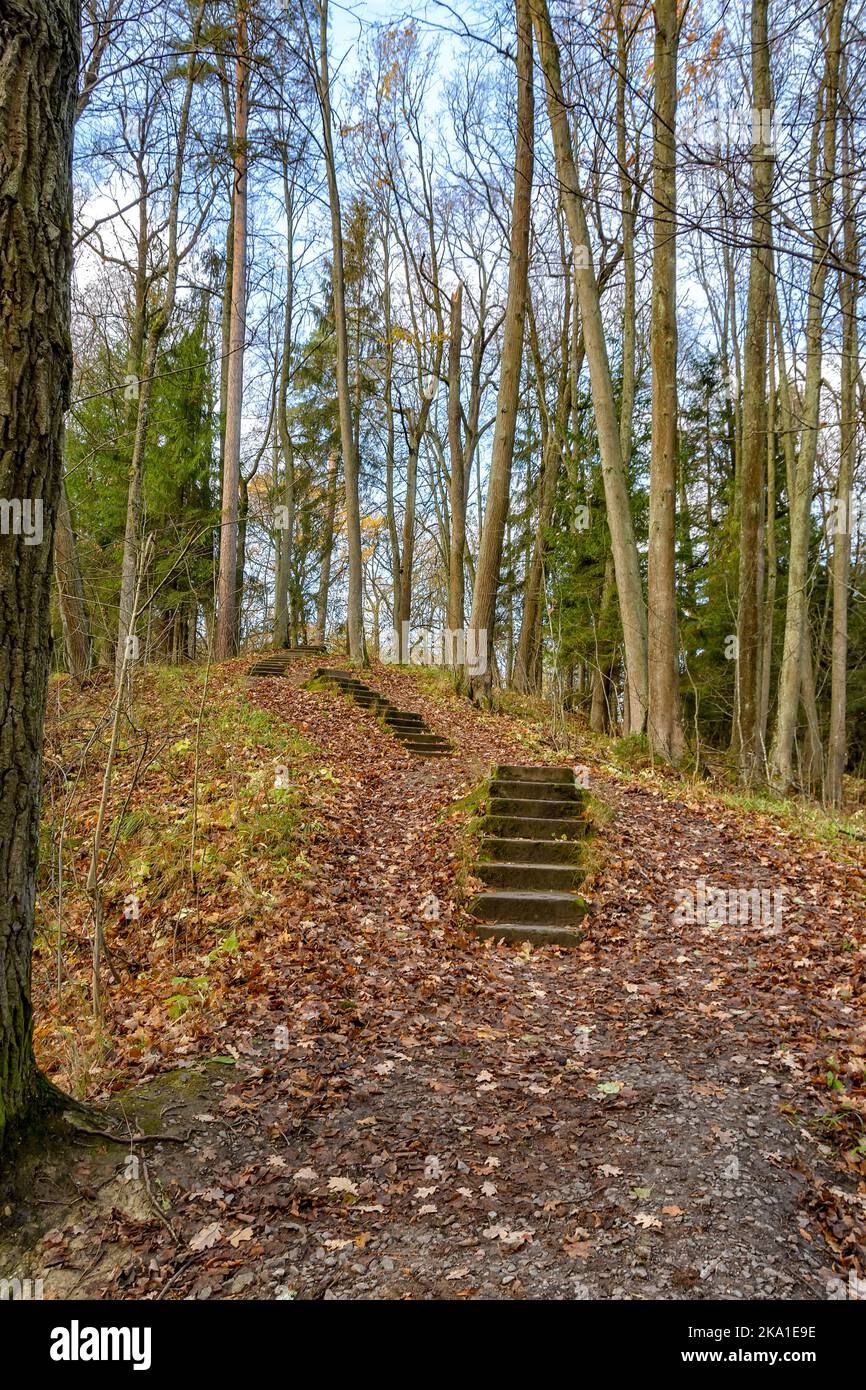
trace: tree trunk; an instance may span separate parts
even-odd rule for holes
[[[560,197],[563,201],[575,260],[575,276],[593,399],[620,609],[630,690],[628,732],[640,732],[645,728],[647,711],[647,620],[616,411],[611,374],[600,308],[598,287],[590,253],[590,237],[574,159],[568,111],[564,98],[558,50],[545,0],[531,0],[540,64],[545,77],[548,113],[552,132]]]
[[[278,387],[277,414],[277,429],[280,449],[283,457],[284,479],[283,504],[285,511],[278,534],[277,580],[275,594],[273,642],[275,647],[284,648],[290,644],[288,597],[292,580],[293,546],[295,515],[294,448],[288,425],[288,393],[290,370],[294,277],[293,242],[293,199],[288,176],[288,156],[285,146],[283,150],[283,174],[284,200],[287,222],[287,279],[282,352]]]
[[[449,504],[450,516],[447,627],[453,633],[463,630],[465,614],[464,552],[466,541],[466,507],[467,495],[464,450],[461,427],[460,377],[462,338],[462,312],[463,286],[459,284],[452,297],[451,304],[448,361],[448,431],[450,466],[449,481]],[[457,665],[458,654],[455,641],[452,650],[446,653],[446,659],[452,667]]]
[[[836,150],[836,122],[844,0],[831,0],[826,21],[824,74],[816,106],[814,148],[811,173],[812,190],[813,241],[806,334],[806,367],[799,457],[789,498],[790,518],[790,550],[784,642],[775,730],[770,760],[770,783],[783,795],[792,784],[792,756],[802,682],[801,660],[808,626],[808,558],[812,494],[819,424],[822,360],[823,299],[832,229]]]
[[[115,683],[119,686],[125,666],[127,639],[131,634],[138,571],[145,453],[147,445],[152,395],[159,348],[174,309],[179,265],[178,232],[185,155],[191,104],[196,74],[196,59],[206,0],[201,0],[193,21],[191,48],[188,58],[184,95],[179,116],[167,222],[168,241],[165,268],[165,288],[161,302],[153,314],[147,336],[139,382],[121,573],[117,643],[115,658]],[[141,228],[138,248],[140,265],[143,253],[146,266],[149,240]],[[137,281],[137,293],[141,291],[142,276],[140,272]],[[144,313],[137,314],[137,324],[144,324]],[[146,211],[146,190],[143,185],[142,200]]]
[[[217,623],[214,655],[216,660],[225,660],[234,655],[237,649],[239,615],[238,610],[237,573],[241,435],[246,317],[248,160],[247,137],[250,73],[247,10],[247,0],[237,0],[237,42],[232,211],[232,276],[226,399],[218,581],[217,588]]]
[[[17,525],[0,542],[0,761],[4,770],[0,825],[0,1144],[2,1148],[48,1090],[37,1070],[32,1048],[31,963],[38,853],[43,725],[50,654],[50,595],[53,539],[61,486],[65,410],[69,407],[72,366],[70,331],[71,222],[71,155],[80,45],[78,6],[67,0],[6,0],[0,19],[0,332],[4,347],[0,380],[0,495],[28,509],[28,526]]]
[[[505,525],[509,502],[510,480],[519,398],[528,278],[529,242],[534,155],[533,47],[530,0],[516,0],[517,60],[518,101],[508,280],[500,378],[483,530],[480,543],[469,626],[475,653],[488,652],[485,671],[470,673],[468,684],[473,696],[490,696],[496,601]]]
[[[360,517],[358,459],[355,444],[348,364],[348,350],[341,210],[334,151],[328,56],[328,0],[319,0],[319,69],[317,75],[318,94],[321,112],[332,238],[332,282],[335,324],[335,365],[345,486],[346,529],[349,570],[347,616],[349,657],[366,665],[363,619],[363,574]]]
[[[570,406],[571,379],[569,342],[571,315],[569,267],[564,265],[566,291],[560,340],[560,359],[555,413],[551,419],[546,401],[544,364],[537,336],[531,302],[529,306],[530,333],[537,384],[542,438],[542,462],[539,483],[539,503],[536,530],[531,556],[527,559],[522,620],[514,667],[513,683],[516,689],[525,693],[538,688],[541,683],[541,597],[548,532],[552,521]]]
[[[775,522],[776,500],[776,395],[772,323],[768,323],[769,333],[768,373],[769,377],[767,430],[766,517],[765,525],[766,547],[766,580],[762,626],[762,642],[758,731],[758,741],[762,752],[763,766],[766,767],[766,746],[771,678],[777,571],[777,555]]]
[[[320,580],[317,598],[316,642],[324,643],[325,639],[333,541],[337,491],[338,461],[336,453],[332,453],[329,460],[326,488],[325,513],[323,524],[323,535],[320,568]]]
[[[624,275],[623,311],[622,376],[620,414],[620,441],[623,465],[627,473],[631,458],[636,375],[636,272],[634,242],[635,208],[636,191],[630,178],[626,134],[625,96],[628,79],[628,58],[629,46],[626,39],[623,5],[621,0],[616,15],[617,41],[617,85],[616,89],[617,157],[619,175]]]
[[[760,119],[754,120],[751,165],[752,189],[752,238],[745,343],[742,404],[742,449],[738,482],[740,539],[737,632],[736,699],[735,711],[740,779],[747,787],[755,784],[763,775],[765,756],[761,733],[761,521],[763,510],[763,485],[767,443],[767,409],[766,386],[768,329],[772,260],[772,235],[771,212],[774,160],[772,148],[765,144],[765,122],[772,108],[772,95],[767,17],[769,0],[753,0],[751,22],[752,107]]]
[[[825,800],[830,807],[841,808],[843,801],[843,779],[847,756],[846,726],[848,645],[848,593],[850,566],[852,490],[857,438],[856,385],[859,376],[858,285],[855,269],[859,263],[859,249],[851,178],[851,115],[846,111],[842,145],[842,170],[844,225],[844,260],[851,273],[843,272],[839,276],[843,334],[840,407],[840,455],[832,533],[833,614],[832,618],[830,721],[827,756]]]
[[[649,737],[654,754],[676,765],[682,757],[683,741],[680,713],[675,551],[678,419],[676,285],[676,134],[678,26],[676,0],[657,0],[654,7],[655,27],[653,132],[653,242],[651,354],[652,372],[652,435],[648,561]]]

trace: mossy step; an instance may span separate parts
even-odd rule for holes
[[[536,925],[572,925],[587,913],[587,904],[574,892],[557,890],[500,890],[477,894],[469,903],[468,910],[473,917],[486,921],[501,921],[511,923],[530,923]]]
[[[472,933],[482,938],[498,940],[508,943],[528,943],[536,946],[551,945],[567,948],[573,948],[579,945],[585,935],[582,931],[563,926],[519,923],[515,924],[499,922],[495,923],[478,922],[471,925],[469,929]]]
[[[557,841],[529,838],[483,838],[480,847],[481,864],[503,862],[550,865],[566,865],[575,867],[584,860],[584,848],[580,841]]]
[[[545,840],[553,840],[560,839],[573,840],[585,837],[589,832],[589,823],[583,819],[559,817],[553,818],[508,816],[495,814],[489,814],[482,819],[481,828],[485,834],[509,838],[527,838]]]
[[[498,765],[496,769],[495,776],[499,779],[536,782],[543,781],[574,783],[574,774],[571,768],[544,766],[532,766]]]
[[[568,892],[577,890],[585,872],[576,865],[504,861],[479,863],[474,873],[490,888],[502,891],[549,891]]]
[[[496,777],[490,783],[491,795],[522,799],[581,800],[578,789],[573,783],[507,780]]]
[[[490,814],[500,816],[514,816],[524,818],[541,818],[545,819],[558,818],[570,819],[579,817],[583,812],[583,803],[579,801],[570,801],[563,799],[550,800],[538,798],[507,798],[493,795],[488,803]]]

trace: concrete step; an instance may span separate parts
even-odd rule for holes
[[[581,802],[562,799],[549,800],[538,798],[506,798],[492,795],[489,802],[489,813],[500,816],[513,816],[525,818],[577,818],[583,813],[583,806]]]
[[[418,757],[433,758],[448,757],[453,755],[453,751],[450,746],[442,747],[433,747],[427,746],[413,747],[410,745],[404,745]]]
[[[531,766],[499,765],[496,770],[496,776],[504,780],[512,780],[536,782],[543,781],[573,783],[574,779],[573,770],[569,768],[546,766]]]
[[[530,864],[576,866],[583,860],[583,849],[579,842],[566,842],[527,838],[487,838],[482,840],[480,848],[482,867],[486,863],[516,862]]]
[[[396,730],[396,736],[403,742],[413,747],[450,747],[447,741],[439,735],[432,733],[403,733]]]
[[[566,839],[573,840],[582,838],[588,834],[588,822],[574,818],[559,818],[523,817],[489,814],[483,819],[481,827],[485,834],[509,838],[526,838],[546,840]]]
[[[494,891],[477,894],[469,903],[468,909],[472,916],[485,921],[501,921],[511,923],[529,923],[537,925],[572,925],[586,914],[587,908],[585,902],[574,892],[553,890],[533,891]]]
[[[575,865],[501,861],[497,862],[482,862],[475,868],[475,874],[491,889],[503,891],[545,891],[564,892],[576,891],[584,875],[583,870]]]
[[[490,783],[491,794],[502,797],[522,799],[580,800],[577,786],[563,782],[544,782],[507,780],[496,777]]]
[[[582,931],[563,926],[551,925],[539,925],[520,923],[485,923],[479,922],[471,925],[469,929],[476,936],[513,943],[526,942],[536,946],[549,945],[571,948],[578,946],[585,935]]]

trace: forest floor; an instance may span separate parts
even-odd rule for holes
[[[368,714],[338,694],[304,689],[313,663],[299,662],[287,677],[245,682],[240,661],[210,674],[207,727],[197,725],[202,675],[144,688],[144,715],[130,728],[119,779],[112,886],[118,911],[107,935],[116,974],[98,1036],[86,1022],[87,919],[81,885],[99,785],[105,729],[86,729],[72,699],[57,691],[47,734],[49,828],[63,821],[72,866],[62,930],[54,924],[57,885],[49,874],[34,977],[41,1062],[60,1084],[107,1106],[25,1146],[0,1195],[0,1273],[43,1278],[45,1297],[826,1299],[866,1293],[866,1146],[866,932],[861,845],[788,808],[755,807],[655,768],[618,766],[612,746],[569,731],[567,751],[532,702],[509,713],[481,713],[427,673],[377,666],[365,679],[454,741],[453,758],[416,761]],[[466,934],[461,906],[471,885],[473,792],[495,762],[585,763],[597,808],[586,937],[576,951],[498,945]],[[782,892],[782,922],[679,921],[676,894],[702,881],[714,887]],[[141,885],[141,915],[127,922],[121,905]],[[288,766],[290,788],[273,791],[273,766]],[[125,1146],[86,1132],[86,1127],[130,1135]]]

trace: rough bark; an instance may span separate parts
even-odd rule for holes
[[[32,1049],[31,962],[38,852],[43,725],[50,654],[50,594],[53,538],[61,485],[64,413],[69,404],[72,363],[69,316],[72,249],[71,151],[80,44],[78,6],[67,0],[6,0],[0,19],[0,342],[0,496],[42,506],[42,536],[10,533],[0,537],[0,763],[4,772],[0,817],[0,1037],[0,1147],[9,1139],[47,1091],[38,1073]]]

